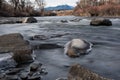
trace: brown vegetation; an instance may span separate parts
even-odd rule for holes
[[[100,0],[99,2],[96,0],[92,1],[94,0],[81,0],[81,1],[77,3],[77,5],[74,10],[74,15],[81,16],[120,16],[120,1],[118,0],[106,0],[108,1],[104,0]]]
[[[57,16],[64,16],[69,15],[73,15],[73,10],[65,10],[61,11],[58,11],[56,12]]]
[[[25,17],[23,16],[41,16],[42,15],[40,11],[35,10],[33,2],[32,4],[30,0],[0,0],[0,16],[9,17],[9,16],[13,16],[17,17],[21,16]]]

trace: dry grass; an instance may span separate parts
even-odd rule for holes
[[[94,6],[90,6],[83,8],[76,7],[74,11],[74,15],[83,16],[120,16],[120,5],[114,4],[108,4],[106,5]]]

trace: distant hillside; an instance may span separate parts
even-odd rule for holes
[[[67,5],[58,5],[60,6],[52,7],[48,7],[44,9],[48,11],[55,10],[71,10],[75,7]]]

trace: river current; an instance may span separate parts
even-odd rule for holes
[[[67,42],[75,38],[79,38],[84,39],[92,43],[93,43],[93,47],[92,51],[88,55],[82,56],[81,56],[78,58],[71,58],[67,56],[64,54],[64,50],[63,48],[49,49],[43,49],[35,50],[34,52],[36,56],[36,60],[40,61],[46,68],[48,72],[48,74],[42,78],[44,79],[42,80],[54,80],[60,77],[66,77],[68,73],[69,69],[69,66],[74,65],[72,64],[78,63],[92,71],[97,73],[102,76],[116,80],[120,80],[120,18],[108,18],[112,21],[113,25],[111,26],[96,26],[98,27],[91,26],[89,25],[92,18],[79,17],[71,16],[62,17],[56,16],[58,17],[36,17],[38,21],[37,23],[33,23],[13,24],[0,24],[0,35],[12,33],[21,33],[24,37],[24,39],[28,40],[30,43],[32,45],[44,43],[53,43],[58,44],[62,46],[64,46],[66,42]],[[50,38],[46,40],[30,40],[30,37],[36,35],[41,35],[50,36],[57,35],[59,34],[63,35],[62,37]],[[9,55],[6,55],[0,54],[0,60]],[[76,22],[70,21],[77,18],[78,20],[78,18],[81,19],[80,21]],[[61,20],[66,20],[69,22],[67,23],[62,23]]]

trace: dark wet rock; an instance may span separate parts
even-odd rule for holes
[[[40,73],[41,75],[45,75],[48,74],[48,73],[45,68],[41,68]]]
[[[78,64],[74,64],[76,65],[73,65],[70,69],[68,76],[68,80],[112,80],[110,79],[109,79],[102,77],[99,75],[87,69],[86,69]]]
[[[31,76],[34,74],[33,70],[32,72],[31,70],[28,75]]]
[[[30,40],[44,40],[48,39],[48,37],[44,35],[36,35],[32,37],[31,36]]]
[[[16,21],[14,22],[16,23],[22,23],[22,21],[20,20]]]
[[[68,35],[70,33],[67,33],[63,34],[53,34],[48,36],[44,35],[35,35],[31,37],[30,36],[30,40],[46,40],[52,38],[59,38],[63,36]]]
[[[74,39],[70,41],[65,44],[64,53],[68,55],[70,57],[79,57],[80,55],[84,55],[89,53],[90,52],[92,48],[91,49],[92,45],[92,44],[84,40],[78,39]]]
[[[28,17],[24,19],[23,18],[22,23],[37,23],[37,19],[33,17]]]
[[[4,80],[3,79],[5,76],[5,74],[0,74],[0,80]]]
[[[16,67],[17,63],[13,60],[15,59],[12,59],[12,55],[11,54],[13,53],[2,53],[4,54],[0,54],[0,58],[1,56],[0,61],[0,68],[1,68],[0,71],[1,73],[2,70],[1,69],[5,69],[12,68]]]
[[[2,20],[4,21],[0,21],[0,24],[11,24],[22,23],[22,21],[18,20]]]
[[[23,80],[27,80],[28,78],[28,73],[27,72],[23,72],[20,74],[20,78]]]
[[[41,68],[42,64],[38,62],[33,62],[30,66],[30,71],[34,71],[32,72],[39,70],[37,69]]]
[[[68,35],[70,33],[67,33],[63,34],[55,34],[49,37],[52,38],[59,38],[63,36]]]
[[[78,22],[82,19],[79,18],[74,19],[70,20],[72,22]]]
[[[10,24],[21,23],[18,21],[3,21],[5,22],[0,22],[0,24]]]
[[[4,80],[19,80],[19,77],[16,75],[6,75]]]
[[[42,64],[38,62],[35,62],[31,64],[30,67],[30,71],[29,76],[34,76],[47,75],[48,72],[47,72],[45,68],[42,68]]]
[[[29,67],[28,65],[24,66],[18,66],[21,68],[11,68],[7,70],[4,70],[1,74],[0,72],[1,76],[0,74],[0,80],[41,80],[41,76],[46,75],[46,73],[47,73],[45,68],[42,68],[42,64],[38,62],[34,62],[30,64],[29,63]],[[5,75],[2,75],[3,74]]]
[[[35,45],[34,44],[33,49],[53,49],[58,48],[62,48],[64,47],[55,43],[42,43],[44,44]]]
[[[61,20],[62,23],[68,23],[68,21],[66,20]]]
[[[14,68],[12,69],[11,69],[7,71],[6,72],[7,75],[13,75],[20,72],[22,69],[23,68]]]
[[[23,48],[14,50],[14,51],[13,54],[14,52],[13,56],[12,56],[15,61],[19,64],[26,63],[33,62],[32,51],[30,48],[28,48],[24,47],[26,48],[21,49]]]
[[[93,19],[90,23],[90,25],[95,26],[112,26],[112,22],[108,19]]]
[[[30,76],[29,75],[28,80],[41,80],[41,76],[40,75],[36,75],[34,76]]]
[[[12,56],[14,60],[18,63],[22,63],[32,61],[33,59],[31,55],[32,53],[32,49],[30,47],[28,42],[24,40],[22,35],[18,33],[11,33],[13,34],[8,34],[0,36],[0,52],[5,52],[3,53],[8,52],[13,52],[13,56]]]

